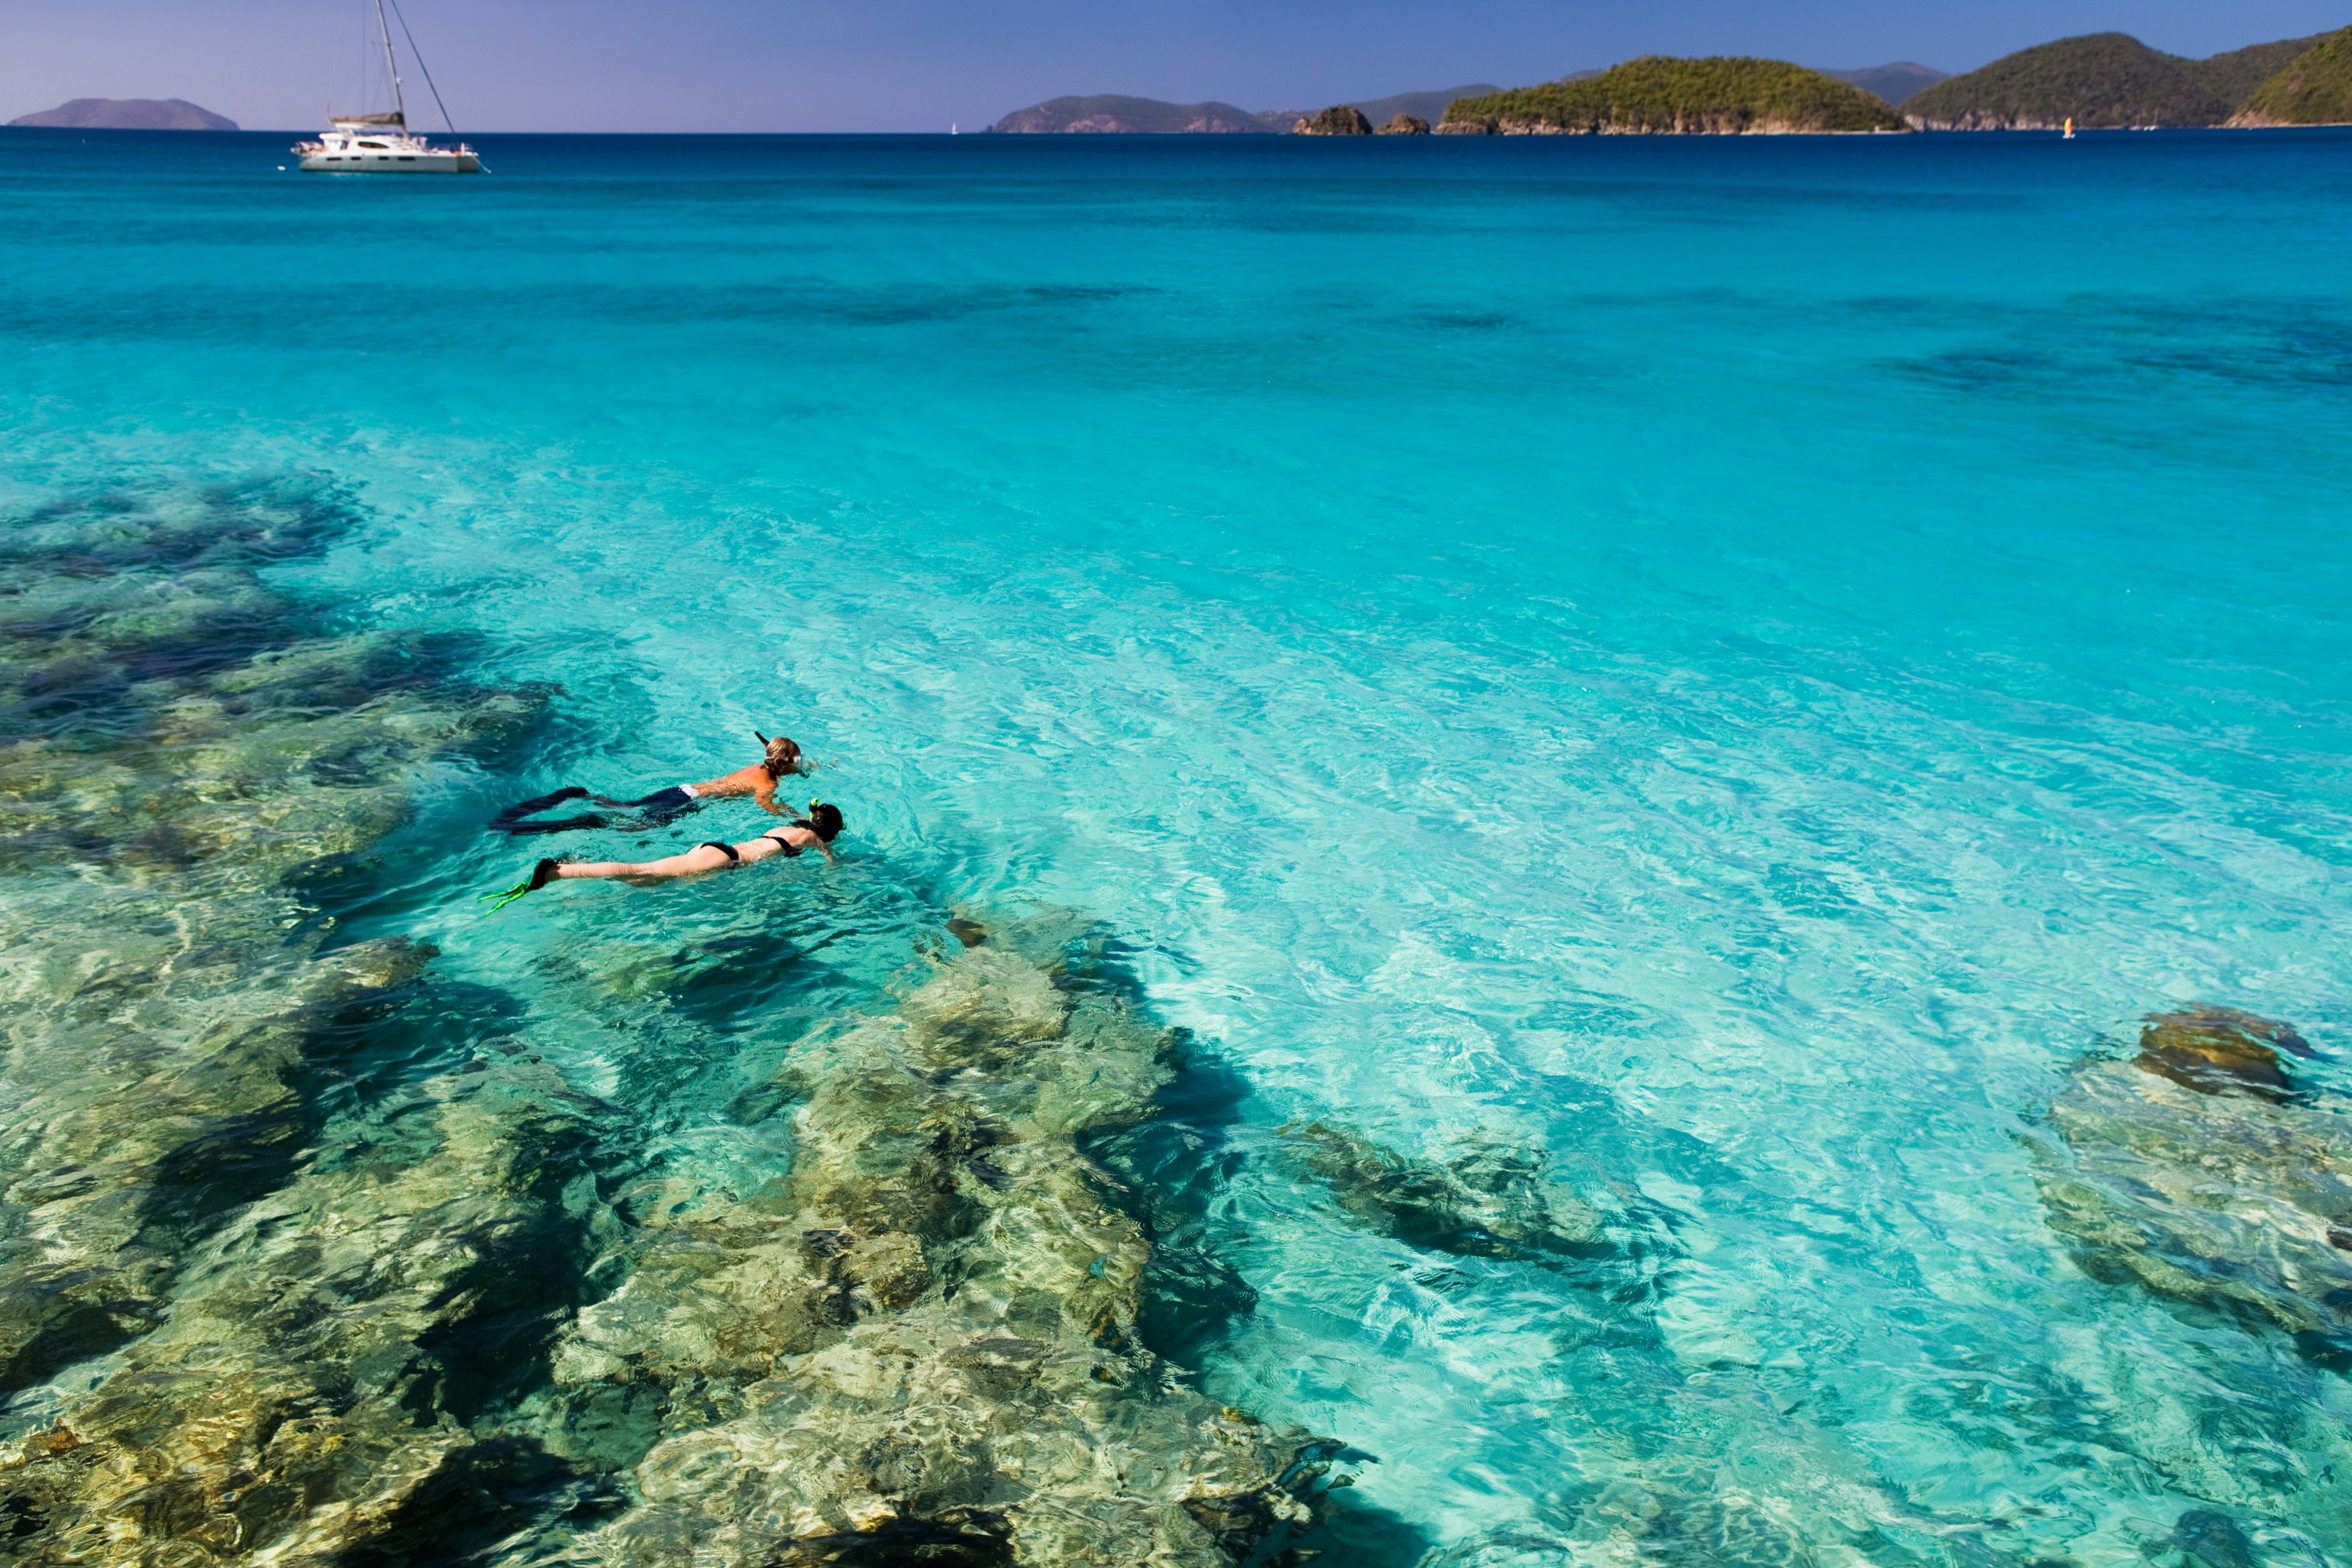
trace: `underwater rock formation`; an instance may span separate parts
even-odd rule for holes
[[[2290,1088],[2279,1054],[2309,1058],[2313,1050],[2292,1026],[2234,1009],[2199,1005],[2184,1012],[2152,1016],[2145,1021],[2135,1065],[2203,1093],[2245,1092],[2284,1094]]]
[[[1462,1255],[1537,1261],[1602,1256],[1612,1250],[1599,1210],[1546,1178],[1541,1156],[1485,1142],[1446,1163],[1412,1159],[1347,1131],[1318,1122],[1286,1126],[1283,1133],[1303,1165],[1326,1184],[1340,1211],[1364,1227],[1423,1248]]]
[[[314,1079],[347,1037],[410,984],[432,952],[398,939],[338,948],[321,905],[369,847],[406,816],[411,773],[428,760],[497,745],[538,708],[540,695],[486,692],[453,678],[451,651],[420,639],[348,632],[264,580],[267,568],[320,552],[351,531],[357,515],[332,492],[299,484],[82,498],[0,520],[0,849],[12,878],[0,913],[0,1039],[9,1092],[0,1101],[0,1378],[18,1424],[56,1418],[0,1461],[12,1560],[187,1563],[312,1539],[350,1542],[391,1526],[401,1491],[446,1469],[425,1450],[454,1446],[392,1393],[424,1361],[414,1333],[465,1317],[464,1264],[448,1214],[387,1230],[385,1218],[441,1191],[485,1205],[503,1189],[491,1163],[435,1183],[432,1154],[404,1150],[397,1174],[321,1159]],[[365,1310],[399,1293],[370,1274],[406,1279],[406,1310]],[[96,1388],[78,1394],[50,1382],[76,1364]]]
[[[1051,916],[986,932],[984,944],[950,949],[893,1016],[860,1020],[800,1046],[786,1070],[803,1097],[792,1173],[773,1190],[738,1204],[653,1185],[621,1201],[645,1226],[627,1284],[582,1313],[555,1365],[572,1397],[652,1385],[667,1403],[665,1434],[635,1470],[644,1502],[586,1543],[595,1560],[617,1565],[883,1563],[1228,1565],[1284,1524],[1307,1518],[1303,1484],[1320,1472],[1325,1448],[1302,1432],[1275,1429],[1200,1395],[1134,1330],[1150,1246],[1083,1152],[1084,1140],[1142,1119],[1168,1074],[1171,1037],[1090,973],[1100,939],[1077,921]]]
[[[569,1475],[533,1441],[469,1430],[454,1416],[484,1397],[466,1345],[467,1329],[510,1336],[575,1305],[560,1285],[569,1270],[541,1267],[550,1247],[584,1250],[584,1222],[563,1205],[589,1140],[581,1120],[549,1110],[566,1091],[544,1068],[488,1064],[422,1085],[397,1127],[400,1145],[350,1144],[245,1210],[187,1262],[165,1322],[131,1346],[94,1392],[66,1403],[56,1424],[0,1458],[1,1506],[40,1526],[12,1555],[18,1562],[201,1564],[266,1552],[277,1561],[333,1561],[358,1548],[396,1554],[448,1544],[451,1534],[499,1522],[500,1510],[463,1495],[490,1484],[513,1491]]]
[[[2352,1120],[2335,1100],[2294,1094],[2278,1053],[2311,1054],[2293,1027],[2232,1010],[2209,1007],[2149,1018],[2134,1060],[2086,1059],[2048,1113],[2069,1157],[2042,1148],[2037,1180],[2050,1221],[2094,1276],[2117,1282],[2132,1280],[2165,1296],[2276,1324],[2323,1355],[2339,1354],[2352,1334]]]
[[[928,1562],[1229,1566],[1303,1518],[1328,1447],[1204,1399],[1136,1332],[1152,1247],[1119,1185],[1088,1160],[1089,1140],[1150,1116],[1172,1047],[1102,967],[1102,938],[1074,920],[950,921],[936,969],[889,1014],[778,1029],[783,1079],[740,1098],[746,1122],[796,1103],[794,1151],[741,1190],[666,1162],[628,1107],[581,1094],[515,1031],[550,1026],[492,989],[436,983],[433,949],[394,935],[349,942],[337,922],[374,894],[371,850],[406,817],[417,773],[516,744],[546,694],[487,692],[461,679],[463,647],[351,629],[271,583],[269,570],[345,538],[358,515],[330,490],[268,485],[80,500],[0,518],[0,852],[12,877],[0,910],[0,1157],[1,1563],[200,1568],[215,1563]],[[730,978],[791,944],[748,916],[716,936],[569,942],[542,963],[577,973],[564,994],[600,1030],[658,1015],[676,1047],[725,1060],[758,994]]]

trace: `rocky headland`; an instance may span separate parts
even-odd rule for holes
[[[1944,131],[2058,130],[2071,118],[2078,128],[2203,127],[2227,122],[2255,90],[2319,41],[2314,38],[2280,40],[2199,59],[2163,54],[2125,33],[2110,32],[2062,39],[2013,53],[1978,70],[1949,78],[1917,93],[1904,104],[1904,114],[1919,129]]]
[[[2231,128],[2263,128],[2352,123],[2352,27],[2324,36],[2251,93],[2227,122]]]
[[[7,122],[15,126],[86,129],[118,129],[162,131],[237,131],[237,123],[184,100],[112,100],[84,98],[70,100],[54,109],[23,116]]]
[[[1902,132],[1905,121],[1876,96],[1817,71],[1779,61],[1729,56],[1699,59],[1644,57],[1598,74],[1454,101],[1437,129],[1441,134],[1803,134]]]

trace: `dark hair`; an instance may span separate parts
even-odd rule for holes
[[[842,814],[838,807],[829,803],[820,803],[811,805],[807,823],[822,840],[829,844],[845,829],[845,824]]]

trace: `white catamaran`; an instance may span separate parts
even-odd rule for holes
[[[463,174],[481,171],[478,155],[462,142],[453,148],[436,146],[407,130],[400,77],[382,0],[374,0],[374,12],[395,107],[390,113],[330,115],[330,128],[319,141],[299,142],[293,147],[303,171],[349,173]],[[442,103],[419,55],[416,59],[438,108]],[[409,38],[412,55],[415,54],[414,40]],[[404,17],[404,37],[409,36]]]

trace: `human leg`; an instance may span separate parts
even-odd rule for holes
[[[703,845],[680,854],[644,862],[569,862],[558,866],[555,876],[565,879],[659,879],[718,869],[736,863],[727,847]]]

